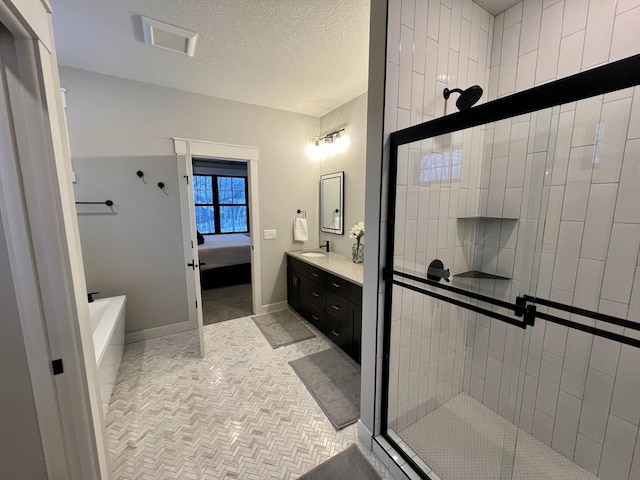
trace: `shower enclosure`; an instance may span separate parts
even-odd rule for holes
[[[385,280],[385,313],[382,434],[424,478],[448,480],[640,478],[640,445],[636,448],[640,414],[640,98],[640,56],[636,56],[391,134]]]

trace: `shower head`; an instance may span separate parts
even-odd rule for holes
[[[471,108],[475,103],[479,100],[483,93],[483,89],[479,85],[474,85],[464,90],[464,91],[458,88],[451,89],[445,88],[443,94],[445,100],[449,98],[452,93],[461,93],[456,102],[456,107],[461,111]]]

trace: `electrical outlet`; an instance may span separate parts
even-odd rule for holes
[[[277,238],[275,229],[271,230],[264,230],[264,239],[275,239]]]

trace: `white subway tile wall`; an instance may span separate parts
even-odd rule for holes
[[[454,274],[473,269],[508,277],[512,280],[465,280],[463,286],[509,301],[530,290],[543,297],[640,322],[640,86],[567,105],[404,146],[400,150],[396,213],[395,268],[425,276],[429,262],[438,257]],[[389,394],[389,426],[398,433],[463,391],[604,480],[640,478],[640,449],[636,447],[640,417],[639,350],[540,320],[528,332],[398,287],[394,287]],[[485,90],[480,103],[640,53],[640,0],[525,0],[494,17],[470,0],[389,0],[385,134],[455,112],[455,93],[445,105],[441,90],[478,84]],[[571,315],[573,321],[594,325],[587,318]]]

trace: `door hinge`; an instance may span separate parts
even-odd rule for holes
[[[186,175],[184,177],[187,183],[188,185],[189,183],[189,177],[190,176]]]
[[[193,250],[194,245],[192,240],[191,243],[191,247]]]
[[[52,361],[52,365],[53,375],[58,375],[64,373],[63,364],[63,363],[62,359],[57,359]]]
[[[195,302],[196,308],[197,310],[198,306],[197,298]]]

